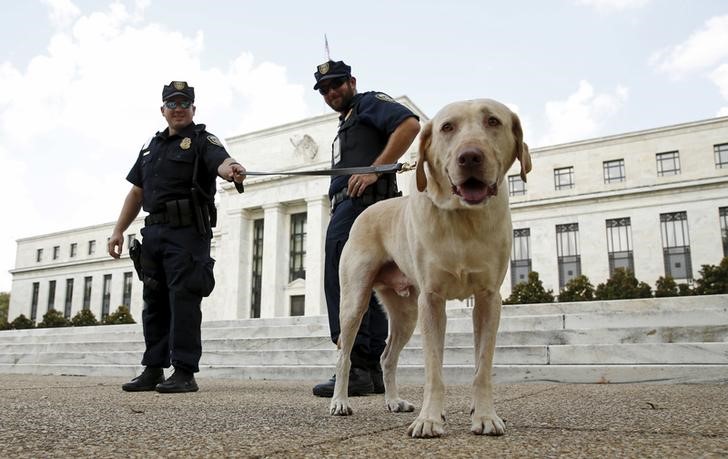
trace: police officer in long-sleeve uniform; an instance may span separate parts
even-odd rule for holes
[[[332,147],[332,168],[380,165],[395,163],[407,151],[420,129],[419,119],[411,110],[381,92],[356,93],[356,78],[351,75],[351,67],[341,61],[328,61],[318,66],[314,75],[316,80],[315,86],[329,106],[341,115],[338,132]],[[341,253],[355,219],[367,207],[377,201],[400,195],[394,174],[371,174],[340,175],[332,178],[329,191],[332,207],[332,214],[326,235],[325,252],[324,286],[332,342],[337,343],[340,332],[339,315],[340,290],[338,271]],[[349,395],[384,392],[380,362],[388,332],[388,325],[385,313],[372,295],[368,310],[358,331],[351,357],[352,364],[349,382]],[[335,378],[313,387],[314,396],[331,397],[335,386]]]
[[[210,256],[211,227],[215,222],[214,194],[216,176],[242,183],[246,169],[229,156],[219,139],[205,130],[205,125],[193,123],[195,94],[193,88],[183,81],[174,81],[163,87],[161,113],[169,125],[145,144],[127,177],[132,186],[108,243],[109,255],[119,259],[124,243],[123,234],[142,208],[149,213],[142,230],[143,242],[137,262],[140,266],[139,274],[144,283],[142,320],[146,348],[141,363],[145,368],[141,375],[121,387],[124,391],[193,392],[199,390],[193,375],[200,370],[198,365],[201,354],[201,299],[210,294],[214,286],[213,260]],[[163,369],[174,365],[174,373],[165,381]]]

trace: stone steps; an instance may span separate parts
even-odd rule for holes
[[[504,306],[498,335],[494,369],[495,382],[561,382],[581,383],[620,382],[728,382],[728,295],[713,296]],[[321,380],[332,376],[337,354],[328,336],[328,322],[325,316],[297,317],[205,322],[202,329],[203,345],[200,377],[292,380]],[[144,348],[141,325],[131,325],[0,331],[0,373],[104,375],[129,378],[139,371],[139,361]],[[471,307],[449,307],[444,360],[449,382],[470,383],[473,373]],[[422,339],[417,330],[401,355],[398,378],[401,382],[422,383],[424,377]]]

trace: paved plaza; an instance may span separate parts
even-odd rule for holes
[[[728,385],[634,384],[504,384],[495,386],[496,408],[507,423],[507,433],[501,437],[480,437],[469,433],[469,386],[448,386],[446,402],[446,435],[438,439],[411,439],[405,432],[417,413],[391,414],[383,408],[383,395],[352,398],[353,417],[333,417],[328,414],[328,400],[311,396],[311,386],[317,381],[256,381],[213,379],[199,375],[200,392],[187,394],[127,393],[120,390],[121,380],[105,377],[0,375],[0,456],[11,458],[38,457],[148,458],[157,457],[449,457],[592,457],[638,457],[681,458],[728,457]],[[421,407],[422,386],[403,385],[402,395]]]

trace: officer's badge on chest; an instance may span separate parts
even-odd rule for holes
[[[186,150],[190,148],[192,141],[191,143],[191,138],[187,137],[186,137],[181,141],[180,146],[180,148],[184,150]]]

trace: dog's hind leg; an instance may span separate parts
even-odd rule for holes
[[[475,304],[473,310],[474,341],[476,370],[473,385],[473,400],[471,410],[471,431],[476,434],[485,435],[503,435],[505,431],[505,424],[496,413],[494,405],[492,390],[492,365],[496,342],[496,336],[499,324],[501,307],[501,298],[498,292],[490,292],[484,291],[475,295]]]
[[[418,418],[408,427],[408,433],[413,437],[427,438],[440,436],[444,434],[444,387],[442,370],[446,325],[445,298],[437,293],[424,291],[418,295],[418,306],[425,362],[425,371],[426,379],[424,391],[423,405]]]
[[[388,313],[390,333],[381,360],[385,390],[385,407],[392,412],[413,412],[414,406],[410,402],[399,397],[396,379],[396,372],[400,353],[411,337],[417,322],[417,306],[414,297],[402,297],[390,288],[377,290],[377,295],[380,301],[385,307]]]

